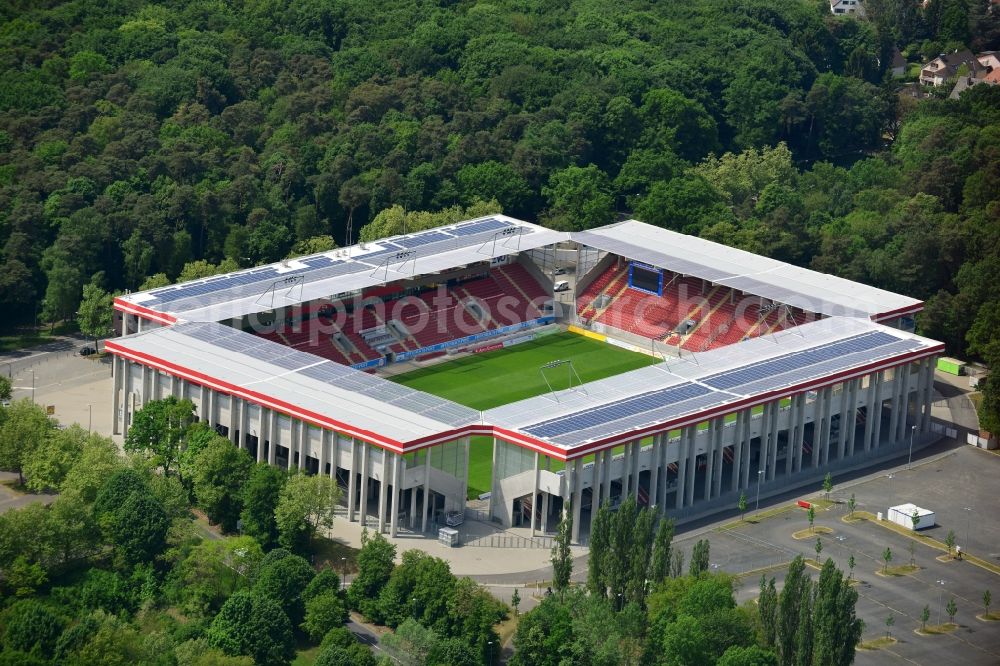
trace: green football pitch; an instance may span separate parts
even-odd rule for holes
[[[583,382],[593,381],[656,363],[655,358],[571,333],[557,333],[505,349],[473,355],[390,378],[395,382],[448,399],[478,410],[488,409],[548,392],[547,379],[555,390],[569,388],[569,372],[567,367],[561,366],[546,370],[544,379],[540,371],[541,366],[556,360],[571,360],[573,368]],[[474,437],[471,442],[469,470],[469,497],[475,497],[490,489],[492,454],[492,439],[484,437]]]

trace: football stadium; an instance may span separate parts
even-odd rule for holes
[[[496,525],[530,529],[532,536],[553,531],[561,515],[573,515],[573,542],[585,543],[599,506],[615,507],[628,495],[684,521],[735,506],[740,496],[777,494],[834,473],[861,468],[933,440],[930,421],[934,364],[944,345],[913,334],[917,300],[632,220],[580,232],[562,232],[497,215],[116,298],[116,337],[105,345],[113,357],[114,431],[123,435],[144,403],[171,395],[193,401],[197,416],[260,461],[333,477],[342,488],[345,516],[388,533],[427,533],[473,503]]]

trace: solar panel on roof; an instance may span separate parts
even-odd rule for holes
[[[709,388],[689,382],[685,383],[667,388],[641,394],[632,398],[550,420],[523,429],[530,434],[542,437],[551,437],[587,428],[596,425],[635,416],[654,409],[711,393]]]

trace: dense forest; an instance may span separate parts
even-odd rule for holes
[[[7,326],[88,314],[112,292],[155,286],[399,231],[493,210],[564,229],[598,226],[625,214],[928,300],[918,330],[948,343],[950,353],[1000,360],[994,333],[1000,320],[1000,298],[991,286],[1000,264],[1000,89],[978,85],[957,100],[901,98],[887,69],[896,46],[915,64],[947,50],[1000,48],[1000,13],[981,0],[866,0],[870,21],[831,16],[824,0],[691,0],[685,3],[503,0],[476,2],[325,0],[116,0],[98,3],[21,0],[0,7],[0,299]],[[1000,400],[987,397],[987,425],[1000,430]]]

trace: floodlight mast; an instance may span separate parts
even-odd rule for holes
[[[408,263],[412,264],[410,272],[411,278],[415,273],[416,268],[415,264],[418,252],[412,249],[398,252],[389,256],[375,267],[369,275],[370,277],[374,277],[378,272],[383,271],[382,282],[388,281],[388,273],[391,265],[395,262],[397,267],[393,270],[397,273],[403,274],[402,268]]]
[[[305,275],[290,275],[275,281],[258,297],[255,303],[270,308],[275,308],[275,297],[278,291],[284,289],[286,290],[282,297],[288,301],[298,303],[302,301],[302,290],[305,280]],[[266,303],[261,302],[270,295],[270,302]],[[296,287],[298,295],[294,297],[292,294]]]
[[[582,380],[575,370],[572,359],[565,359],[561,360],[555,360],[540,366],[539,371],[549,390],[550,395],[556,402],[560,402],[556,391],[552,386],[545,373],[545,370],[555,368],[564,365],[568,367],[568,386],[567,390],[574,390],[573,379],[575,376],[577,382],[577,386],[576,390],[581,390],[584,394],[588,394],[584,388]]]
[[[524,232],[524,228],[520,226],[509,227],[495,233],[491,239],[486,241],[478,248],[477,253],[492,256],[496,256],[496,247],[498,239],[504,239],[501,243],[501,247],[511,248],[515,251],[520,251],[520,239]],[[510,239],[516,239],[516,245],[512,247],[510,244]],[[482,251],[489,245],[491,251],[487,252]]]

